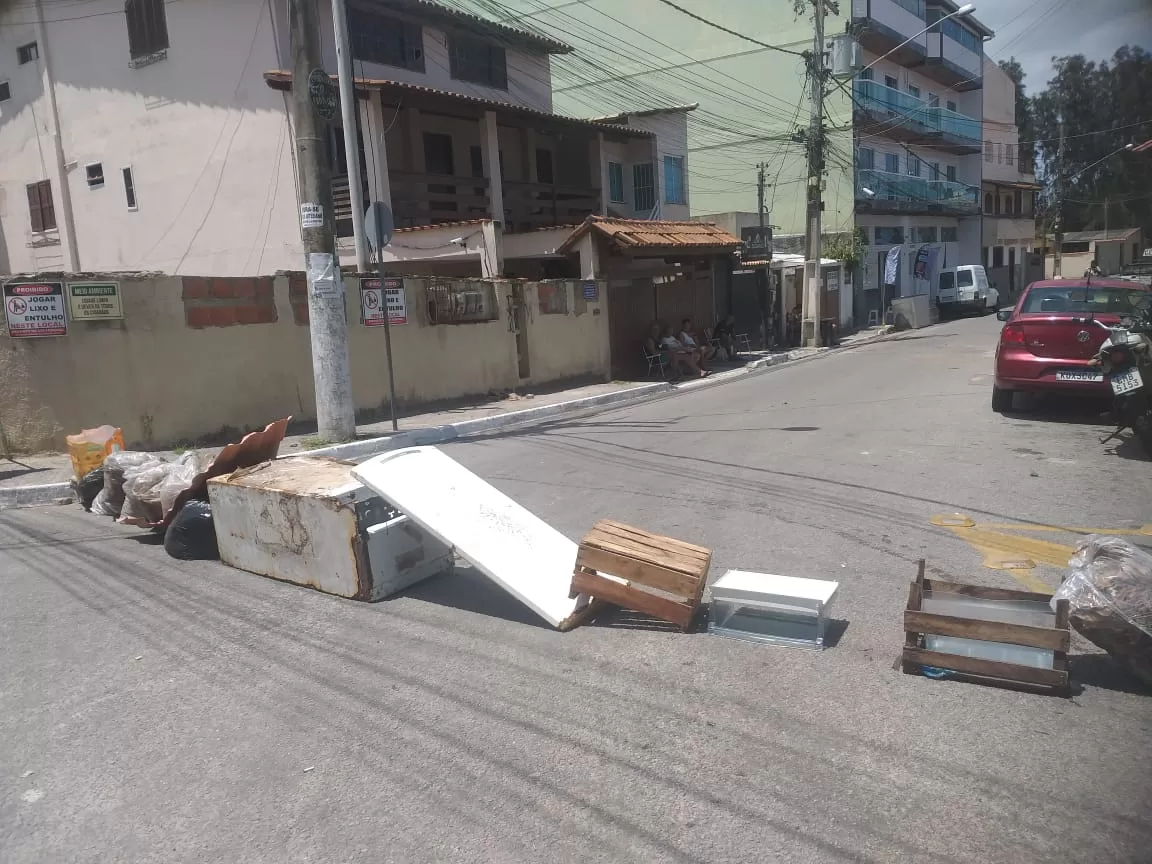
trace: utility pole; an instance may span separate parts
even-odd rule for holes
[[[323,70],[315,5],[311,0],[289,0],[289,27],[293,67],[292,106],[297,158],[301,224],[308,288],[309,326],[312,352],[318,434],[325,441],[340,442],[355,438],[355,416],[350,377],[345,296],[334,239],[331,182],[327,161],[324,121],[316,107],[332,88],[331,80]]]
[[[359,155],[359,133],[357,127],[357,104],[355,98],[353,58],[350,48],[345,0],[333,0],[332,5],[342,125],[345,145],[346,169],[349,186],[353,228],[358,273],[369,272],[370,262],[367,239],[365,235],[364,220],[365,207],[362,176]]]
[[[824,60],[824,32],[825,0],[814,0],[815,12],[814,18],[815,28],[813,50],[808,71],[811,79],[811,113],[807,139],[808,170],[806,259],[802,311],[802,344],[814,347],[820,346],[821,228],[824,149],[823,111],[825,67]]]
[[[1056,159],[1054,237],[1054,251],[1053,274],[1054,278],[1062,278],[1063,213],[1065,169],[1065,108],[1062,98],[1059,107],[1059,139]],[[1063,62],[1058,67],[1058,78],[1062,77],[1063,69]]]
[[[765,347],[771,346],[774,335],[769,332],[769,323],[774,319],[772,298],[770,269],[764,275],[762,280],[758,274],[757,282],[763,293],[763,304],[761,308],[762,321],[761,326]],[[765,166],[762,161],[758,166],[757,182],[758,196],[758,225],[759,229],[758,242],[762,243],[765,235],[765,197],[766,185]],[[758,267],[757,274],[761,273]]]

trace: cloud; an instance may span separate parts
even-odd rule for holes
[[[976,17],[997,33],[985,46],[988,56],[997,61],[1015,56],[1024,68],[1028,93],[1034,94],[1044,88],[1053,74],[1052,57],[1079,54],[1094,62],[1109,60],[1117,49],[1126,44],[1140,46],[1152,51],[1152,4],[1147,0],[1099,0],[1086,4],[1078,0],[986,0],[977,4]]]

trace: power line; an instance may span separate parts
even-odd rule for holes
[[[716,29],[741,39],[768,49],[777,51],[799,57],[805,57],[804,53],[787,49],[780,46],[771,45],[731,29],[690,11],[669,0],[656,0],[678,11],[687,16]]]

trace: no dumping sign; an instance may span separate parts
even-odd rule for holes
[[[25,338],[59,336],[67,335],[67,318],[63,282],[38,282],[16,283],[9,282],[3,286],[4,309],[10,337],[15,338]]]

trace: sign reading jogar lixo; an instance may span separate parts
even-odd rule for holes
[[[3,287],[4,310],[10,336],[14,338],[61,336],[67,335],[67,315],[65,310],[63,282],[8,282]]]

